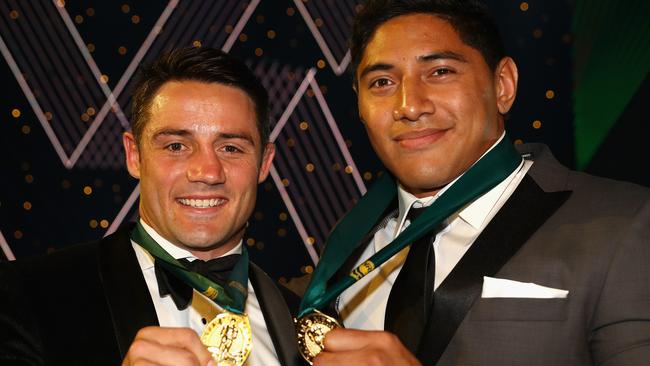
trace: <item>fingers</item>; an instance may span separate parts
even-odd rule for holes
[[[324,340],[325,350],[318,355],[314,360],[314,365],[318,366],[367,365],[406,365],[411,366],[420,365],[419,361],[405,347],[401,342],[398,337],[391,333],[382,331],[367,331],[348,329],[337,329],[327,333]]]
[[[174,328],[152,327],[146,327],[139,331],[143,339],[152,340],[162,345],[186,349],[196,356],[202,365],[206,365],[211,358],[210,354],[200,340],[198,335],[191,328]],[[138,339],[137,334],[135,339]]]
[[[141,329],[137,334],[127,353],[127,354],[121,366],[130,366],[134,365],[141,366],[153,365],[168,366],[176,365],[183,366],[206,366],[211,360],[211,356],[195,332],[188,328],[175,328],[147,327]]]
[[[365,348],[369,346],[373,346],[383,348],[388,347],[397,343],[401,343],[397,337],[392,333],[381,331],[369,331],[339,328],[331,331],[326,334],[324,341],[325,349],[334,352],[355,350]]]

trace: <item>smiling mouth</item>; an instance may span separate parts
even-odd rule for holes
[[[224,199],[178,199],[177,201],[183,205],[194,208],[209,208],[218,206],[223,204],[228,200]]]
[[[443,129],[424,129],[426,130],[413,131],[402,133],[393,139],[402,146],[406,148],[417,148],[429,145],[435,142],[441,138],[448,131]]]

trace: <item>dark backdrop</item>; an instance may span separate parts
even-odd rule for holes
[[[195,45],[221,48],[245,60],[271,92],[273,137],[279,149],[271,178],[260,186],[258,204],[245,240],[253,256],[274,278],[285,280],[311,271],[328,230],[384,169],[372,152],[358,117],[347,64],[347,39],[352,19],[362,1],[305,0],[219,1],[180,0],[176,1],[91,0],[87,1],[0,0],[0,83],[0,133],[1,143],[0,237],[4,258],[27,258],[75,243],[100,238],[123,222],[136,218],[138,186],[124,168],[120,135],[128,125],[131,79],[137,65],[172,47]],[[647,2],[635,1],[621,5],[613,1],[491,1],[487,1],[499,24],[508,49],[520,68],[520,83],[517,101],[507,120],[507,131],[515,142],[543,142],[549,145],[558,159],[567,166],[650,186],[644,142],[648,135],[648,115],[642,111],[650,90],[647,74],[650,61]]]

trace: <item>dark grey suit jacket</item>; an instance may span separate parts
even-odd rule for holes
[[[481,298],[479,293],[442,355],[438,365],[650,365],[650,190],[639,186],[590,176],[569,170],[559,164],[544,145],[531,144],[518,147],[520,152],[535,161],[528,174],[541,191],[522,205],[509,201],[475,242],[489,240],[491,246],[499,246],[502,238],[485,236],[501,231],[507,235],[521,225],[534,219],[530,218],[562,192],[571,193],[544,219],[520,248],[496,273],[494,277],[538,284],[569,291],[567,299]],[[505,215],[518,219],[508,222],[498,219],[504,210],[514,211]]]
[[[650,365],[650,190],[636,185],[595,177],[569,170],[558,163],[545,145],[528,144],[517,147],[521,154],[534,162],[527,175],[456,266],[435,292],[432,310],[426,324],[407,324],[408,336],[416,339],[410,348],[425,365],[626,365]],[[567,298],[482,298],[483,275],[570,291]],[[352,257],[338,275],[345,276],[358,258]],[[407,314],[412,299],[406,299],[404,310],[397,317]]]
[[[38,259],[24,262],[6,263],[0,269],[0,365],[119,365],[138,330],[145,326],[158,325],[156,313],[147,287],[129,238],[129,229],[120,229],[115,233],[97,242],[71,247]],[[297,351],[296,338],[291,315],[283,295],[270,278],[258,267],[251,263],[249,276],[262,309],[267,326],[281,364],[286,365],[302,364]]]

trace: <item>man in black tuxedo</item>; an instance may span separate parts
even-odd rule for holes
[[[316,357],[314,365],[646,365],[650,357],[650,195],[647,188],[590,176],[561,167],[544,145],[526,144],[514,151],[504,131],[504,117],[515,100],[518,76],[514,60],[505,55],[496,27],[483,6],[475,1],[437,0],[368,0],[355,20],[351,49],[355,91],[358,96],[359,113],[374,149],[394,179],[377,195],[374,186],[340,222],[319,263],[323,269],[329,250],[362,225],[364,217],[378,217],[338,274],[343,278],[359,280],[343,291],[333,305],[346,329],[334,330],[325,335],[325,350]],[[370,260],[404,232],[413,232],[411,225],[428,232],[380,265]],[[438,202],[461,202],[448,211],[440,210],[443,221],[425,221],[443,205]]]
[[[99,241],[71,247],[38,259],[6,264],[0,271],[0,364],[58,365],[200,365],[215,364],[199,336],[209,322],[224,311],[225,305],[207,296],[218,298],[220,290],[201,293],[184,281],[161,258],[168,254],[172,262],[184,263],[182,273],[200,273],[214,283],[211,289],[240,290],[242,312],[246,314],[252,330],[252,350],[245,365],[293,365],[299,362],[291,316],[284,295],[261,269],[248,261],[242,237],[255,204],[257,185],[267,177],[274,154],[274,145],[269,142],[268,93],[244,64],[221,51],[203,48],[173,50],[142,69],[133,98],[132,130],[122,135],[129,174],[140,180],[140,222],[123,228]],[[233,338],[241,329],[233,332],[234,321],[221,333],[232,337],[222,345],[226,347],[243,338]],[[237,268],[249,268],[242,271],[244,280],[237,282],[232,277]],[[163,252],[158,253],[146,245],[152,245]]]

